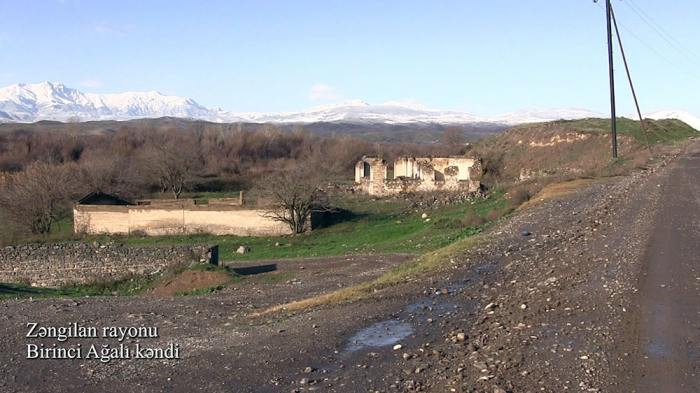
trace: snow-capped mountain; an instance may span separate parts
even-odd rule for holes
[[[380,104],[370,104],[361,100],[347,100],[336,103],[316,106],[297,112],[260,113],[252,112],[237,113],[214,108],[207,108],[188,98],[169,96],[156,92],[131,92],[116,94],[99,94],[83,93],[59,83],[44,82],[37,84],[22,83],[0,88],[0,122],[34,122],[42,120],[73,121],[108,120],[126,120],[138,118],[176,117],[198,119],[218,122],[289,123],[341,122],[371,124],[401,124],[430,123],[445,125],[457,124],[510,126],[525,123],[550,121],[562,119],[570,120],[591,117],[604,117],[607,115],[582,109],[525,109],[496,116],[478,116],[463,112],[432,109],[417,103],[404,103],[392,101]],[[700,119],[686,112],[678,111],[661,111],[649,116],[678,118],[687,122],[696,129],[700,128]]]
[[[497,116],[480,116],[458,111],[446,111],[427,108],[424,104],[414,103],[404,103],[392,101],[379,104],[370,104],[361,100],[347,100],[336,103],[315,106],[299,112],[265,113],[239,113],[223,112],[219,114],[219,118],[226,121],[289,123],[340,122],[396,124],[425,123],[434,123],[446,125],[453,124],[474,124],[483,123],[505,125],[513,125],[531,122],[538,122],[565,119],[569,120],[590,117],[603,117],[599,113],[578,109],[570,109],[558,110],[554,109],[540,110],[530,109]]]
[[[167,116],[196,118],[216,116],[217,110],[205,108],[191,99],[164,95],[157,92],[133,92],[117,94],[87,94],[68,87],[61,83],[44,82],[37,84],[16,84],[0,89],[0,119],[18,122],[33,122],[43,120],[56,120],[60,121],[75,120],[79,121],[113,119],[129,119],[143,117],[158,117]]]

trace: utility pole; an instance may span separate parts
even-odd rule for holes
[[[635,104],[640,121],[641,126],[644,133],[645,138],[648,151],[651,156],[652,153],[645,122],[640,109],[636,93],[633,84],[630,72],[626,58],[621,38],[615,16],[614,11],[611,6],[611,13],[612,19],[615,29],[615,31],[620,49],[626,72],[630,86],[631,91]]]
[[[618,158],[617,149],[617,141],[616,118],[615,92],[614,83],[613,54],[612,25],[611,0],[606,0],[607,30],[608,47],[609,67],[610,90],[611,112],[612,138],[612,150],[613,158]]]

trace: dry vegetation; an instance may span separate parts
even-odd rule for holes
[[[248,188],[252,180],[282,173],[294,175],[296,168],[317,168],[301,177],[319,180],[350,179],[355,164],[364,154],[380,154],[390,162],[397,156],[409,154],[428,155],[458,154],[463,148],[461,127],[449,128],[443,143],[432,145],[372,143],[347,137],[316,138],[299,125],[290,130],[267,124],[250,130],[239,124],[218,125],[205,123],[191,123],[188,130],[183,131],[171,126],[159,127],[144,125],[131,127],[123,125],[114,133],[77,133],[75,124],[66,124],[63,130],[26,132],[21,130],[0,135],[0,216],[10,220],[18,233],[47,234],[63,219],[68,219],[71,205],[79,198],[91,192],[109,193],[126,199],[166,196],[177,198],[187,191],[226,193]],[[298,227],[305,221],[294,219]]]
[[[579,121],[564,121],[520,126],[478,143],[469,150],[464,146],[462,128],[449,126],[442,136],[442,142],[432,145],[376,143],[345,137],[317,138],[300,126],[289,129],[267,124],[248,129],[240,124],[189,123],[187,131],[168,125],[158,127],[148,123],[127,123],[110,133],[77,132],[86,125],[65,124],[63,130],[48,132],[18,130],[0,135],[0,216],[6,219],[4,233],[11,227],[21,233],[45,234],[53,231],[62,220],[68,220],[71,206],[78,198],[91,192],[109,193],[128,199],[169,196],[176,199],[187,191],[228,193],[250,188],[251,181],[276,173],[294,173],[295,168],[323,168],[324,180],[350,180],[355,164],[363,154],[380,155],[390,164],[398,156],[437,156],[465,154],[483,157],[485,173],[483,182],[490,188],[509,194],[510,204],[500,211],[491,212],[489,217],[465,217],[465,224],[479,224],[482,219],[493,220],[527,201],[549,183],[581,178],[618,175],[645,165],[649,155],[643,147],[639,123],[620,118],[619,148],[622,159],[609,160],[609,135],[605,133],[606,124],[599,119],[586,119]],[[671,120],[649,121],[650,138],[657,152],[664,149],[658,144],[681,140],[697,132],[683,123]],[[523,168],[537,180],[520,183]]]
[[[579,178],[622,175],[633,169],[643,167],[650,156],[644,145],[644,139],[639,123],[628,119],[618,119],[618,144],[620,160],[611,160],[611,139],[608,130],[611,125],[603,119],[586,119],[577,121],[559,121],[546,123],[530,124],[514,127],[494,137],[480,141],[469,153],[483,158],[485,171],[484,181],[492,185],[509,181],[518,180],[523,169],[529,170],[535,177],[554,176],[563,180]],[[680,141],[697,134],[696,130],[677,120],[646,120],[655,154],[663,154],[666,144]]]

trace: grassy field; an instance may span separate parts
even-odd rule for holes
[[[443,248],[424,254],[413,260],[399,266],[374,280],[342,289],[326,294],[302,300],[274,306],[256,312],[254,316],[266,315],[281,312],[290,312],[308,309],[316,307],[355,301],[366,297],[371,294],[393,286],[402,284],[411,279],[422,276],[429,276],[457,263],[454,258],[487,241],[488,240],[481,235],[458,240]]]
[[[655,145],[661,143],[673,143],[681,141],[694,136],[698,136],[698,131],[689,126],[685,123],[678,120],[669,119],[659,120],[655,120],[645,119],[650,144]],[[589,119],[566,121],[561,121],[561,123],[566,125],[571,131],[580,132],[611,133],[611,121],[607,119],[597,119],[591,118]],[[633,137],[641,144],[646,144],[645,140],[643,130],[639,121],[623,118],[617,118],[617,132],[621,135],[629,135]]]
[[[421,254],[439,249],[459,239],[470,236],[481,231],[483,227],[467,227],[462,224],[462,219],[471,212],[483,216],[495,209],[504,209],[506,202],[499,194],[489,199],[442,207],[438,209],[407,209],[410,202],[390,197],[378,199],[366,197],[351,197],[338,201],[338,207],[350,212],[347,220],[328,227],[315,230],[310,233],[296,236],[274,237],[251,237],[196,235],[151,237],[134,237],[122,239],[127,245],[182,244],[210,243],[219,245],[219,256],[221,261],[232,261],[318,257],[354,254],[389,253],[404,253]],[[237,254],[235,250],[244,245],[250,247],[252,252],[245,254]],[[428,219],[422,219],[422,213],[428,213]]]
[[[219,244],[220,261],[237,261],[275,259],[285,259],[379,253],[400,253],[423,254],[430,253],[480,232],[486,224],[483,218],[476,227],[463,219],[469,215],[482,217],[505,211],[507,201],[501,193],[495,193],[488,198],[435,208],[410,209],[410,201],[390,197],[374,198],[366,196],[353,196],[335,201],[344,218],[341,222],[297,236],[263,237],[251,237],[196,235],[150,237],[113,237],[107,236],[81,237],[72,233],[72,222],[66,220],[57,225],[53,234],[43,237],[30,237],[19,239],[8,233],[13,243],[57,242],[68,241],[99,242],[104,243],[113,241],[127,245],[188,244]],[[118,281],[96,281],[81,285],[71,285],[56,289],[34,287],[18,284],[0,283],[0,299],[29,298],[101,296],[138,294],[165,278],[129,277]],[[220,286],[195,291],[184,295],[204,294],[221,289]],[[235,252],[241,244],[250,247],[252,251],[243,255]],[[270,280],[281,279],[285,277],[261,277],[252,279]],[[240,281],[241,277],[235,278],[230,283]]]
[[[0,247],[5,246],[19,244],[57,242],[63,242],[71,240],[77,240],[80,238],[74,234],[73,227],[73,222],[72,218],[66,218],[56,223],[52,224],[52,229],[51,234],[46,236],[34,235],[34,236],[25,234],[19,230],[15,230],[10,224],[4,224],[10,222],[4,216],[3,212],[0,210]]]
[[[31,297],[36,298],[71,297],[100,296],[107,296],[118,295],[122,296],[135,295],[156,281],[156,278],[149,278],[133,276],[116,281],[95,281],[80,285],[68,285],[61,288],[42,288],[19,284],[4,283],[0,283],[0,300]]]

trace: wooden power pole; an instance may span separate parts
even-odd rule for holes
[[[612,21],[611,0],[606,0],[607,30],[608,47],[609,69],[610,90],[611,112],[612,138],[612,152],[613,158],[618,158],[617,145],[616,113],[614,80],[613,57],[613,49],[612,26]]]

